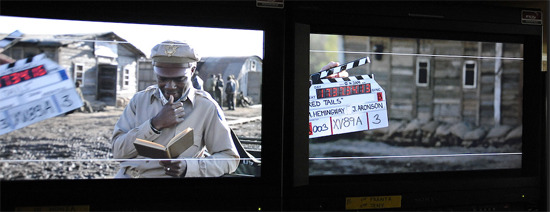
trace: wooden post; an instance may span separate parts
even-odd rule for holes
[[[495,75],[494,96],[494,122],[495,126],[496,126],[500,125],[501,121],[501,89],[502,67],[502,63],[501,59],[502,55],[503,45],[502,43],[496,43],[495,48]]]

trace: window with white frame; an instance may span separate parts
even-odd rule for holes
[[[427,87],[429,86],[430,76],[430,64],[428,59],[419,59],[417,60],[416,69],[416,85],[422,87]]]
[[[130,78],[130,70],[128,69],[124,69],[123,76],[123,88],[127,88],[129,86]]]
[[[75,63],[73,67],[74,73],[74,77],[73,77],[75,81],[81,81],[79,82],[84,83],[84,64],[79,63]]]
[[[477,63],[474,61],[470,61],[465,61],[463,69],[463,87],[466,88],[476,88],[477,84]]]

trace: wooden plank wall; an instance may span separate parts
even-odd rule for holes
[[[475,126],[493,126],[497,124],[503,124],[516,126],[521,124],[522,114],[522,61],[502,59],[500,107],[499,123],[495,123],[495,59],[479,58],[480,57],[495,57],[496,49],[495,43],[463,41],[452,41],[394,38],[372,37],[344,36],[345,61],[350,61],[363,56],[351,52],[364,52],[375,53],[375,46],[384,48],[382,57],[376,58],[374,53],[369,55],[372,63],[362,70],[350,71],[350,75],[373,73],[378,83],[385,89],[387,98],[388,112],[390,119],[399,120],[407,120],[418,119],[422,121],[435,120],[448,123],[467,122]],[[416,63],[420,59],[429,61],[430,67],[429,85],[425,87],[416,86]],[[476,86],[472,88],[463,88],[463,71],[465,62],[475,62],[477,69],[477,76]],[[511,57],[522,58],[522,44],[503,44],[503,58]],[[430,55],[450,55],[450,57],[442,56],[435,57]],[[452,57],[452,55],[460,55],[466,57]],[[420,56],[413,56],[408,54],[420,54]],[[390,55],[386,53],[399,53]]]
[[[501,112],[502,110],[501,124],[510,125],[518,125],[522,123],[522,99],[523,91],[523,65],[522,61],[514,60],[503,60],[502,87],[502,99]],[[503,44],[503,57],[522,57],[521,52],[523,52],[522,46],[519,44]],[[532,71],[541,71],[539,70],[529,70]]]
[[[409,120],[416,117],[416,94],[415,71],[415,56],[409,55],[391,55],[390,84],[390,88],[386,88],[386,93],[391,92],[391,98],[389,102],[389,106],[391,109],[389,112],[389,116],[396,119],[404,119]],[[396,52],[402,54],[417,54],[417,40],[415,39],[392,38],[390,52]]]

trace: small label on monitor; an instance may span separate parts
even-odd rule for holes
[[[542,13],[541,11],[523,10],[522,11],[522,24],[541,25],[542,25]]]
[[[401,208],[401,204],[402,196],[400,195],[396,195],[392,196],[379,196],[357,197],[350,197],[346,198],[346,210],[372,209],[398,208]]]
[[[256,3],[257,7],[272,8],[277,8],[281,9],[284,8],[284,0],[256,0]]]

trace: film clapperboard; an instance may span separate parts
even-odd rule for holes
[[[309,91],[309,138],[314,138],[339,134],[383,128],[388,126],[388,121],[385,92],[381,86],[376,82],[373,75],[363,75],[328,79],[327,76],[334,74],[369,63],[370,59],[367,57],[351,62],[326,70],[311,75],[311,85]]]
[[[40,121],[57,116],[81,107],[83,104],[75,89],[75,84],[68,76],[64,68],[46,57],[44,53],[38,55],[17,61],[14,63],[0,65],[0,134],[4,134]]]

